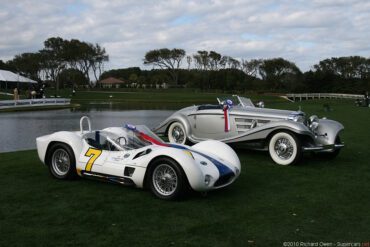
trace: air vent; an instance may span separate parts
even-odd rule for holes
[[[237,124],[237,129],[249,129],[250,127],[250,125],[243,125]]]
[[[133,160],[140,157],[150,153],[152,150],[151,149],[147,149],[143,151],[138,153],[134,156]]]
[[[133,174],[135,170],[135,168],[131,167],[125,167],[124,174],[124,176],[131,177],[132,177]]]
[[[235,118],[235,122],[242,123],[250,123],[252,120],[251,119],[243,118]]]

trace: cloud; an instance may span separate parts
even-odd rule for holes
[[[335,56],[359,55],[369,57],[370,47],[368,41],[370,34],[370,3],[365,0],[299,0],[295,1],[281,0],[252,1],[248,0],[236,0],[232,1],[212,0],[197,1],[193,0],[156,1],[130,0],[123,1],[119,0],[104,1],[100,0],[59,0],[51,1],[41,0],[37,1],[27,0],[10,1],[0,0],[1,5],[0,14],[0,59],[7,60],[22,52],[35,52],[43,47],[43,41],[52,36],[58,36],[68,39],[74,38],[93,43],[100,43],[108,52],[110,59],[107,69],[134,66],[144,67],[143,58],[147,51],[164,47],[185,49],[189,55],[199,50],[214,50],[224,55],[228,55],[242,59],[283,57],[294,62],[305,72],[313,65],[323,59]]]

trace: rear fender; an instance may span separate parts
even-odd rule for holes
[[[154,132],[160,134],[167,135],[170,125],[175,122],[179,122],[180,123],[184,126],[187,137],[189,137],[191,134],[192,133],[190,124],[188,120],[186,115],[181,114],[177,114],[174,116],[172,116],[164,121],[160,126],[155,129],[154,128]]]
[[[73,132],[63,131],[62,131],[46,136],[40,137],[36,139],[39,156],[40,160],[45,164],[47,155],[48,155],[48,152],[53,144],[58,143],[64,143],[70,146],[74,153],[76,160],[78,159],[82,150],[82,138],[77,133]]]

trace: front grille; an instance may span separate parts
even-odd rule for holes
[[[227,174],[222,176],[215,182],[214,186],[216,187],[224,185],[231,181],[235,176],[235,174],[231,172]]]

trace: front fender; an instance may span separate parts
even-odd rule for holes
[[[211,155],[219,158],[219,159],[227,161],[228,163],[232,165],[240,171],[241,171],[241,166],[239,158],[233,149],[228,145],[222,142],[214,140],[206,140],[208,141],[203,141],[196,144],[191,147],[194,150],[202,152],[206,154],[211,154]]]
[[[327,119],[319,119],[319,123],[318,127],[315,131],[315,132],[317,136],[316,140],[319,144],[328,145],[335,144],[335,142],[336,138],[339,134],[344,128],[344,126],[340,123],[336,121]]]
[[[176,161],[180,165],[184,172],[186,176],[190,186],[195,190],[199,190],[203,186],[202,181],[204,181],[204,176],[202,171],[190,154],[185,150],[165,147],[152,151],[148,157],[148,165],[155,159],[159,157],[167,157],[172,159]]]

